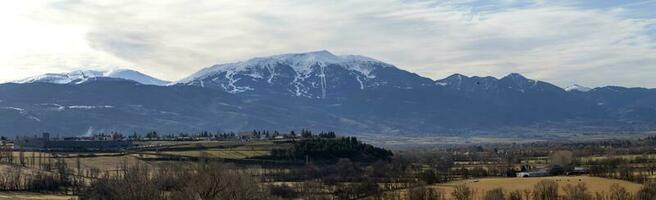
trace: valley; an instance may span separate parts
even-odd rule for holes
[[[441,146],[405,148],[393,151],[389,151],[365,144],[352,137],[337,136],[330,132],[314,134],[310,131],[304,130],[298,133],[280,133],[276,131],[255,131],[238,135],[202,133],[179,135],[157,135],[151,132],[145,137],[127,138],[133,144],[127,149],[108,150],[40,149],[29,150],[18,148],[23,144],[5,140],[0,160],[4,176],[0,176],[0,191],[0,195],[16,198],[87,198],[95,193],[94,185],[102,184],[110,190],[123,188],[119,185],[110,185],[111,181],[128,181],[141,188],[149,184],[156,186],[152,189],[165,199],[178,198],[170,195],[177,191],[161,188],[163,178],[167,177],[179,181],[184,181],[180,173],[193,173],[186,176],[194,176],[202,169],[215,169],[236,174],[249,183],[243,187],[259,188],[253,195],[273,195],[269,198],[297,199],[417,199],[416,195],[427,195],[433,198],[454,199],[465,188],[474,200],[484,198],[491,191],[501,190],[504,195],[519,194],[531,197],[539,184],[555,184],[561,196],[570,195],[569,187],[586,187],[582,192],[591,196],[606,196],[620,189],[630,195],[644,193],[648,183],[656,178],[656,152],[653,147],[656,143],[653,136],[636,139],[601,139],[593,141],[542,141],[519,143],[487,143],[456,144]],[[516,177],[523,173],[533,173],[544,169],[546,174],[526,178]],[[18,177],[25,182],[14,185],[10,176]],[[146,177],[138,178],[141,173],[151,174]],[[133,195],[154,195],[146,193]],[[53,137],[52,142],[59,141]]]

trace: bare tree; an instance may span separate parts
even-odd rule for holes
[[[506,199],[511,200],[522,200],[522,192],[518,190],[516,190],[514,191],[509,193],[508,198]]]
[[[485,200],[505,200],[505,197],[502,189],[500,188],[496,188],[491,190],[490,190],[486,192],[483,198]]]
[[[409,189],[407,195],[407,199],[410,200],[443,200],[444,198],[444,194],[441,190],[424,186],[423,185],[421,186]]]
[[[623,187],[618,184],[612,184],[609,191],[609,200],[629,200],[633,199],[633,195],[629,192]]]
[[[553,166],[558,166],[562,167],[569,166],[572,162],[573,164],[574,158],[573,153],[570,151],[556,151],[551,154],[550,159],[551,163],[549,163]]]
[[[652,182],[644,185],[642,189],[638,191],[635,197],[636,200],[651,200],[656,199],[656,182]]]
[[[463,184],[455,187],[454,191],[452,193],[452,197],[457,200],[471,200],[473,197],[473,190],[467,186]]]
[[[172,193],[171,199],[202,199],[206,200],[223,199],[236,199],[251,200],[272,198],[268,194],[255,180],[247,175],[219,164],[210,164],[206,165],[199,165],[178,176],[182,179]]]
[[[558,198],[558,185],[555,181],[551,180],[542,180],[535,185],[533,191],[533,200],[557,200]]]
[[[583,183],[579,183],[575,185],[573,185],[569,184],[563,187],[564,195],[562,199],[565,200],[591,200],[593,196],[589,194],[587,190],[587,186]]]

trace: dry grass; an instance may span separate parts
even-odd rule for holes
[[[94,168],[102,170],[114,170],[124,163],[130,166],[134,165],[140,162],[144,163],[131,155],[125,155],[123,156],[106,156],[88,157],[84,157],[80,158],[80,164],[82,168],[87,169]],[[75,169],[77,164],[77,158],[66,158],[65,160],[69,167]]]
[[[441,189],[447,193],[447,197],[452,192],[456,185],[464,184],[473,189],[476,194],[475,198],[482,198],[482,194],[489,190],[497,188],[502,188],[506,192],[518,190],[532,189],[539,181],[546,179],[553,180],[558,183],[562,193],[562,187],[568,184],[577,184],[581,182],[586,184],[588,191],[592,194],[597,192],[601,193],[609,190],[610,186],[614,184],[618,184],[621,186],[626,188],[629,192],[634,193],[638,191],[643,185],[620,180],[585,176],[557,176],[555,177],[544,177],[522,178],[491,178],[475,179],[452,182],[435,186]]]
[[[61,200],[78,199],[76,198],[78,197],[61,195],[47,194],[31,193],[21,192],[0,192],[0,199],[24,200]]]

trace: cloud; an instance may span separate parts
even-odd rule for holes
[[[574,1],[437,1],[354,0],[350,1],[309,1],[291,0],[269,1],[253,0],[200,2],[196,1],[166,0],[151,2],[70,0],[30,5],[12,5],[20,8],[18,13],[7,14],[16,38],[4,40],[15,42],[7,47],[0,47],[0,52],[16,52],[7,48],[30,46],[10,55],[0,56],[0,70],[13,75],[0,75],[0,80],[19,79],[18,75],[59,71],[82,67],[128,67],[169,80],[179,79],[211,64],[236,61],[258,56],[326,49],[338,54],[360,54],[383,60],[404,69],[437,79],[456,73],[500,76],[513,72],[523,73],[530,77],[553,82],[562,86],[578,83],[590,86],[615,85],[656,87],[656,82],[650,80],[656,76],[656,17],[647,10],[656,4],[652,1],[638,1],[621,4],[596,4]],[[48,45],[31,42],[36,39]]]

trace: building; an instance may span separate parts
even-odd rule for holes
[[[549,176],[549,173],[544,169],[537,171],[525,172],[521,172],[517,173],[517,177],[542,177]]]
[[[21,149],[29,150],[50,151],[119,151],[124,150],[132,146],[131,141],[123,140],[116,140],[98,139],[83,137],[78,137],[66,138],[62,140],[58,139],[51,139],[49,133],[43,133],[42,138],[32,137],[18,137],[15,142],[15,147]]]
[[[568,175],[578,175],[589,174],[590,172],[589,168],[585,167],[574,167],[574,169],[573,170],[566,173]]]

